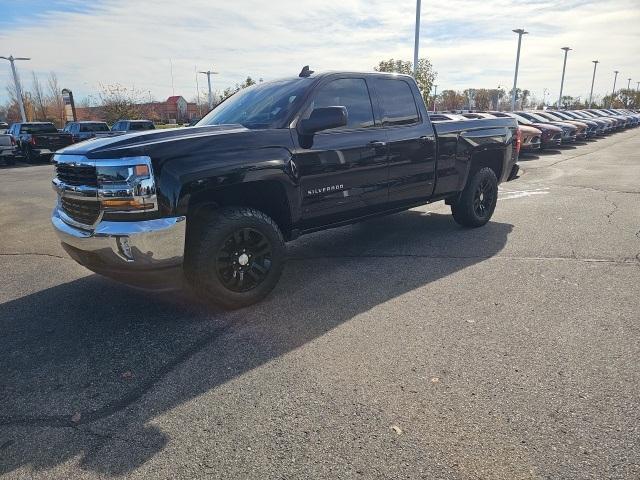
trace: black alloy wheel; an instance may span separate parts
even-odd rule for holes
[[[483,178],[477,187],[474,196],[473,205],[474,211],[478,218],[484,218],[489,212],[496,199],[497,190],[489,178]]]
[[[222,284],[228,289],[235,292],[246,292],[258,286],[265,280],[272,266],[272,247],[270,241],[259,231],[253,228],[244,227],[237,230],[227,237],[217,255],[216,262],[216,270]]]

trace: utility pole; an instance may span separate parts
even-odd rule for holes
[[[559,111],[561,108],[562,97],[565,74],[567,58],[568,51],[573,50],[569,47],[562,47],[561,50],[564,50],[564,59],[562,75],[560,90],[560,92],[557,107]]]
[[[434,92],[433,109],[434,113],[436,110],[436,105],[437,93],[437,89],[438,85],[436,83],[434,86]]]
[[[421,0],[417,0],[416,7],[415,37],[414,48],[414,52],[413,73],[415,79],[417,75],[418,62],[419,44],[420,27],[421,5]]]
[[[26,122],[27,120],[24,105],[23,97],[18,75],[15,66],[15,61],[25,60],[26,61],[30,60],[30,58],[22,57],[14,57],[11,55],[8,57],[0,56],[0,59],[4,59],[10,61],[13,76],[17,99],[19,106],[21,114],[22,122]]]
[[[525,34],[529,34],[523,29],[514,29],[513,32],[518,34],[518,43],[516,61],[515,68],[514,81],[513,85],[512,94],[511,111],[515,111],[516,101],[516,92],[518,72],[522,37]]]
[[[592,82],[589,100],[589,108],[592,108],[592,100],[594,85],[596,71],[597,65],[600,62],[597,60],[592,61],[593,64],[594,62],[594,68],[593,73]]]
[[[219,74],[217,73],[219,72],[215,72],[208,70],[210,71],[204,71],[198,72],[207,76],[208,84],[208,96],[209,110],[213,110],[213,95],[212,90],[211,75]]]

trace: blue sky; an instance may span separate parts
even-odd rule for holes
[[[69,0],[0,0],[0,5],[4,4],[0,18],[0,28],[5,29],[10,29],[18,25],[32,25],[39,22],[45,21],[51,13],[58,12],[89,12],[102,2],[95,0],[91,1]],[[34,20],[34,15],[39,18]]]
[[[197,95],[195,69],[215,69],[214,88],[223,89],[249,76],[268,79],[295,74],[307,63],[317,70],[335,69],[370,70],[379,60],[393,58],[412,59],[416,0],[269,0],[236,0],[232,2],[220,0],[90,0],[0,0],[0,55],[14,54],[33,58],[18,65],[24,86],[29,89],[32,71],[42,77],[54,70],[63,86],[71,89],[80,97],[96,94],[102,84],[121,84],[161,99],[175,93],[190,99]],[[546,87],[552,97],[558,94],[562,64],[561,46],[571,46],[565,84],[566,94],[585,97],[589,90],[594,59],[600,60],[595,91],[598,96],[611,91],[614,70],[621,70],[619,81],[626,86],[627,77],[640,81],[640,0],[423,0],[422,5],[420,54],[430,59],[438,73],[438,89],[511,87],[517,36],[510,30],[524,26],[530,33],[523,40],[519,86],[530,89],[539,99]],[[0,102],[7,98],[5,86],[11,80],[8,65],[0,62]],[[200,77],[200,91],[204,91],[204,77]]]

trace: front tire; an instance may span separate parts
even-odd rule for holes
[[[455,221],[459,224],[465,227],[475,228],[485,225],[491,218],[493,214],[497,203],[498,189],[497,177],[492,169],[486,167],[477,171],[468,181],[458,201],[450,207]]]
[[[227,207],[197,215],[189,231],[185,264],[185,272],[190,285],[198,295],[211,303],[230,309],[245,307],[258,302],[268,295],[278,282],[283,270],[285,259],[285,249],[283,237],[276,223],[263,212],[248,207]]]

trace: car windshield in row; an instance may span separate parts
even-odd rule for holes
[[[197,126],[208,125],[239,124],[251,129],[281,128],[286,120],[298,105],[301,98],[312,80],[307,78],[298,78],[296,79],[261,83],[239,91],[217,106],[199,122]]]

